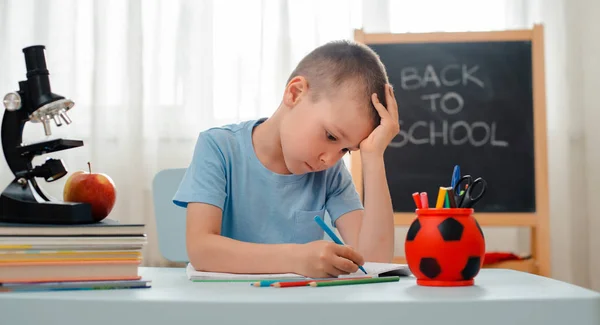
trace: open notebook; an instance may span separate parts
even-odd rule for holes
[[[188,279],[193,281],[216,282],[238,282],[280,279],[307,279],[304,276],[292,273],[278,274],[238,274],[230,273],[210,272],[196,271],[192,265],[189,262],[186,269],[186,272]],[[377,277],[384,276],[410,276],[411,272],[406,264],[394,264],[384,263],[366,262],[363,266],[368,275]],[[365,276],[365,274],[360,270],[352,274],[339,276],[341,277],[350,277]]]

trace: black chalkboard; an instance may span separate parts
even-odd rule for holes
[[[532,54],[530,41],[504,41],[506,42],[421,43],[368,44],[380,57],[387,69],[390,82],[394,87],[399,106],[400,134],[392,141],[385,154],[386,169],[393,205],[395,212],[414,212],[415,206],[411,196],[413,192],[428,192],[430,206],[435,204],[439,186],[449,186],[454,165],[460,165],[462,173],[484,178],[488,184],[486,195],[475,207],[477,212],[535,212],[534,134],[532,72]]]

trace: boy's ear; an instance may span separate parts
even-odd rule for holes
[[[308,84],[306,78],[300,76],[296,76],[290,80],[285,89],[283,101],[286,106],[291,107],[295,106],[299,102],[302,97],[306,96],[308,89]]]

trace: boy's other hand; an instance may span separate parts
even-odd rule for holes
[[[380,125],[378,125],[368,137],[360,143],[360,148],[361,154],[371,154],[382,155],[389,144],[398,133],[399,131],[398,107],[392,87],[386,83],[385,88],[386,100],[388,107],[383,106],[379,100],[375,92],[372,96],[372,101],[374,106],[377,110],[381,119]]]
[[[298,264],[296,273],[309,277],[316,278],[336,277],[340,275],[353,273],[358,271],[358,265],[364,265],[364,258],[355,250],[349,246],[339,245],[329,241],[320,240],[300,245],[298,252]]]

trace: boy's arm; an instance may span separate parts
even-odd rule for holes
[[[362,157],[364,184],[364,210],[354,210],[342,216],[336,221],[336,225],[346,244],[356,248],[362,254],[366,261],[388,263],[392,261],[394,253],[394,229],[393,210],[387,182],[383,160],[383,156],[379,157]]]
[[[384,107],[374,93],[372,97],[372,101],[379,114],[381,121],[368,138],[362,141],[360,145],[362,168],[362,173],[364,181],[364,211],[357,210],[350,212],[339,218],[336,224],[340,232],[349,245],[354,245],[364,256],[366,260],[371,261],[391,262],[394,252],[394,230],[393,210],[385,170],[383,155],[385,150],[390,142],[399,133],[398,109],[391,85],[386,85],[385,93],[388,107]]]
[[[217,272],[240,273],[283,273],[294,272],[293,263],[294,244],[273,245],[244,243],[220,235],[222,213],[221,209],[215,206],[203,203],[189,203],[187,209],[186,232],[186,245],[190,261],[196,269]]]
[[[189,203],[187,208],[186,245],[189,259],[195,269],[205,271],[235,273],[296,273],[311,277],[327,277],[356,272],[359,266],[364,263],[361,256],[351,248],[334,244],[326,241],[320,241],[304,244],[261,244],[238,241],[220,235],[222,214],[221,209],[213,205],[202,203]]]

